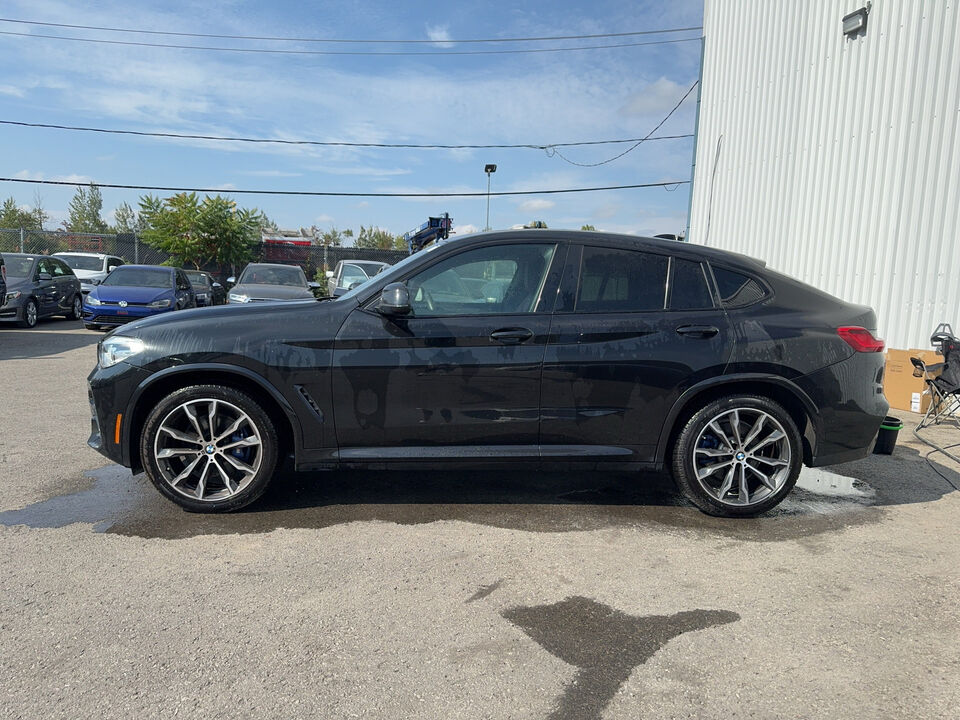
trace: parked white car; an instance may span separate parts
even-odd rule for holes
[[[98,253],[72,252],[63,252],[54,254],[71,267],[81,284],[81,290],[84,295],[88,294],[95,286],[100,284],[114,268],[124,265],[125,261],[121,258],[113,255]]]
[[[346,259],[339,262],[333,271],[326,271],[326,276],[328,284],[328,295],[333,296],[339,296],[355,286],[365,282],[390,266],[388,263],[375,261]]]

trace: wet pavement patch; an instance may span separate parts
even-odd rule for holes
[[[632,616],[588,598],[576,596],[551,605],[511,608],[502,613],[505,618],[520,628],[532,639],[557,658],[577,668],[576,674],[556,703],[550,718],[555,720],[598,718],[636,667],[644,663],[672,639],[684,633],[731,623],[741,619],[737,613],[723,610],[689,610],[670,615]]]
[[[136,537],[174,539],[211,534],[258,533],[283,528],[321,528],[353,522],[382,522],[410,525],[444,521],[459,521],[532,532],[564,532],[619,528],[650,527],[738,540],[763,542],[798,539],[880,520],[883,505],[934,500],[944,495],[943,484],[923,463],[909,463],[914,471],[929,474],[905,487],[898,473],[871,475],[870,483],[820,470],[804,469],[797,487],[781,506],[761,517],[731,520],[706,516],[684,500],[677,492],[669,475],[653,473],[586,472],[578,473],[457,471],[453,472],[376,472],[280,473],[262,499],[240,512],[224,515],[188,514],[161,496],[143,474],[134,476],[127,470],[114,464],[86,474],[92,479],[91,488],[52,497],[23,508],[0,513],[0,525],[52,528],[78,523],[91,524],[96,531]]]

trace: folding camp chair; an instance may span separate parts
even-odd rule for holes
[[[911,362],[914,367],[914,376],[924,378],[931,395],[931,402],[926,413],[918,426],[917,430],[927,426],[937,424],[950,417],[960,408],[960,340],[953,336],[944,334],[939,338],[941,351],[944,356],[944,363],[926,364],[919,358],[911,357]],[[939,371],[939,375],[933,375]]]

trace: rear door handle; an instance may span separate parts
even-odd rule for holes
[[[718,328],[714,326],[700,325],[683,325],[676,328],[676,332],[681,335],[685,335],[693,337],[704,338],[708,338],[716,336],[719,332]]]
[[[504,344],[519,344],[529,339],[533,336],[533,332],[525,328],[505,328],[490,333],[490,340]]]

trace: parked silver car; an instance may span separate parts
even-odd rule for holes
[[[388,263],[375,261],[346,259],[339,261],[333,270],[325,272],[328,284],[328,296],[338,296],[365,282],[390,266]]]
[[[279,264],[259,263],[251,263],[245,267],[238,280],[233,277],[227,279],[228,284],[236,282],[235,286],[230,289],[228,296],[228,303],[243,303],[267,301],[290,301],[315,299],[312,288],[319,287],[318,283],[308,281],[303,271],[299,266]]]

